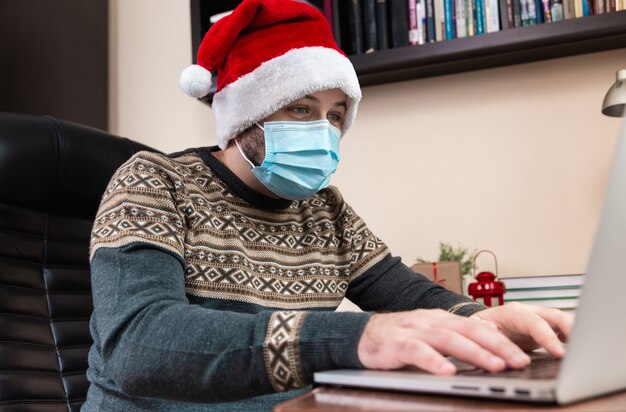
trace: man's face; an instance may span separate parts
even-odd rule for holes
[[[341,132],[347,107],[347,97],[345,93],[339,89],[332,89],[310,94],[287,105],[263,120],[259,121],[262,127],[264,122],[273,121],[313,121],[326,119]],[[264,133],[258,126],[254,125],[241,134],[239,142],[244,152],[255,165],[260,165],[263,161],[265,154]]]

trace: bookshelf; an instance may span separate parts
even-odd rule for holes
[[[626,47],[626,11],[621,11],[523,27],[514,28],[472,37],[460,38],[416,46],[408,46],[349,56],[362,86],[367,86],[470,71],[575,55],[608,50]],[[194,61],[197,49],[204,34],[209,27],[209,16],[232,9],[241,1],[236,0],[215,2],[211,0],[191,0],[192,53]],[[213,92],[202,100],[210,104]]]

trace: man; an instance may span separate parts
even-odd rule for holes
[[[181,87],[196,98],[210,90],[210,71],[218,70],[218,85],[213,104],[219,148],[199,148],[165,156],[142,151],[119,168],[105,192],[92,232],[91,255],[94,308],[90,327],[95,342],[90,352],[88,376],[91,384],[84,410],[203,410],[261,411],[308,388],[314,371],[345,367],[391,369],[411,364],[437,374],[454,374],[455,368],[443,355],[451,355],[492,371],[526,366],[530,360],[524,352],[542,346],[555,356],[563,356],[562,341],[570,334],[571,318],[555,310],[518,305],[488,308],[448,291],[415,274],[394,257],[328,182],[340,159],[340,140],[354,121],[361,94],[355,72],[346,56],[338,49],[322,14],[304,3],[282,0],[246,0],[231,14],[214,25],[201,44],[197,65],[187,69],[181,77]],[[345,296],[367,311],[362,313],[333,312]]]

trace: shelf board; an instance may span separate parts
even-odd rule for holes
[[[626,47],[626,10],[551,23],[546,23],[533,26],[511,29],[493,33],[416,46],[409,46],[350,56],[362,86],[372,85],[462,72],[535,61]]]

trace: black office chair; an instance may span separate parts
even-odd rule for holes
[[[88,386],[86,375],[88,351],[92,342],[88,327],[92,306],[88,252],[90,233],[99,202],[109,180],[117,168],[137,151],[155,150],[141,144],[94,129],[48,117],[0,113],[0,411],[78,411],[84,402]]]

